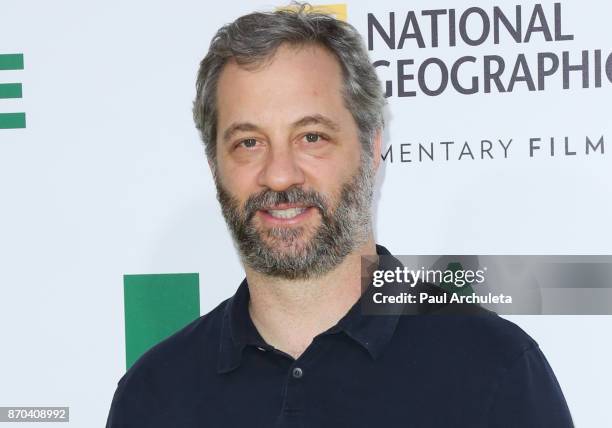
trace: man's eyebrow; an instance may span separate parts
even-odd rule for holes
[[[335,122],[329,118],[320,114],[306,116],[298,120],[292,124],[292,128],[297,128],[310,125],[319,124],[324,126],[334,131],[338,131],[341,127]]]
[[[241,131],[247,132],[254,131],[258,131],[261,129],[257,125],[247,122],[240,123],[234,123],[227,128],[226,129],[223,134],[223,141],[227,142],[231,138],[234,133]]]

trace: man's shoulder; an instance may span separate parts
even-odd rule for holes
[[[225,309],[230,299],[226,299],[211,311],[193,321],[186,326],[146,351],[126,372],[119,380],[113,399],[107,422],[107,427],[140,426],[152,426],[159,422],[156,418],[173,408],[178,409],[185,409],[190,396],[194,391],[198,391],[202,383],[214,376],[216,368],[219,338]]]
[[[175,376],[181,372],[186,372],[196,366],[212,365],[216,360],[217,354],[213,351],[219,348],[212,344],[218,343],[225,309],[230,299],[226,299],[205,315],[201,316],[165,339],[150,348],[129,368],[121,379],[120,383],[130,380],[134,381],[145,378],[152,379],[162,376]]]
[[[421,344],[437,348],[446,354],[451,353],[457,358],[464,358],[508,367],[526,351],[538,347],[538,343],[527,333],[515,323],[492,312],[484,310],[475,310],[464,313],[460,310],[456,313],[451,313],[399,316],[405,321],[400,321],[398,325],[400,335],[410,339],[411,333],[418,332],[416,336]]]

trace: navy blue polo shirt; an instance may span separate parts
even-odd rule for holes
[[[119,381],[108,417],[107,428],[145,427],[149,428],[278,427],[320,428],[427,427],[483,427],[558,428],[573,427],[569,410],[554,374],[537,343],[516,325],[488,311],[469,315],[363,315],[358,301],[337,324],[316,337],[297,360],[266,343],[256,330],[248,312],[249,292],[246,278],[232,297],[145,353]],[[377,254],[390,255],[384,247],[377,246]]]

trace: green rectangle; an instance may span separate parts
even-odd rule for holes
[[[7,129],[26,128],[26,122],[25,113],[0,113],[0,129]]]
[[[24,63],[23,54],[0,54],[0,70],[20,70],[24,69]]]
[[[147,350],[200,316],[199,289],[199,275],[195,273],[180,273],[178,274],[158,274],[124,275],[124,299],[125,321],[126,351],[126,364],[128,368]]]
[[[0,98],[4,99],[9,98],[22,98],[22,83],[8,83],[6,84],[0,84]]]

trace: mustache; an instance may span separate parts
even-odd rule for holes
[[[312,190],[307,190],[297,187],[293,187],[285,191],[274,191],[267,189],[250,196],[245,203],[243,211],[246,222],[250,221],[257,211],[272,206],[280,204],[300,204],[317,207],[323,215],[327,213],[328,203],[325,197],[321,194]]]

